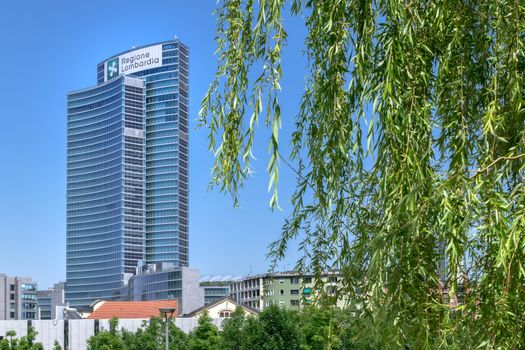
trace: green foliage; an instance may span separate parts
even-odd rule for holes
[[[510,349],[525,348],[525,190],[524,182],[525,164],[525,52],[525,4],[523,0],[388,1],[354,0],[341,1],[327,0],[221,0],[217,12],[218,70],[201,107],[202,124],[209,128],[210,148],[216,155],[212,182],[238,199],[238,191],[251,171],[250,161],[257,121],[263,117],[271,132],[269,169],[272,207],[276,207],[279,160],[292,167],[298,178],[292,201],[294,209],[283,229],[282,237],[270,247],[274,262],[284,257],[290,241],[298,238],[303,257],[296,266],[301,271],[313,269],[318,277],[325,270],[340,269],[344,277],[341,291],[355,303],[355,316],[361,320],[351,341],[384,349],[438,349],[459,348]],[[307,32],[304,50],[308,60],[305,89],[295,121],[290,162],[279,153],[281,54],[287,38],[283,22],[286,11],[304,20]],[[450,299],[462,298],[461,307],[450,306]],[[259,325],[247,323],[255,334]]]
[[[237,306],[236,310],[231,314],[231,317],[227,318],[223,321],[222,327],[221,340],[221,348],[236,350],[241,350],[243,343],[243,335],[242,330],[245,324],[245,320],[244,311],[241,306]]]
[[[264,312],[259,315],[259,321],[262,325],[263,330],[265,334],[266,342],[265,349],[288,349],[290,350],[299,349],[299,337],[298,328],[296,327],[297,319],[295,313],[280,308],[275,305],[272,305],[265,309]]]
[[[217,327],[213,324],[211,319],[207,312],[204,312],[199,318],[197,327],[192,331],[189,337],[189,345],[191,350],[214,350],[219,348],[221,342],[221,338]]]
[[[112,318],[109,322],[110,330],[108,331],[103,330],[88,339],[88,350],[126,350],[123,339],[118,331],[118,319]]]
[[[0,341],[0,350],[42,350],[44,349],[42,344],[38,342],[34,342],[38,333],[33,327],[29,327],[26,336],[24,336],[19,339],[15,338],[16,336],[16,332],[12,330],[7,331],[5,336],[10,339],[4,339]]]
[[[0,350],[10,350],[11,348],[8,340],[6,339],[2,339],[0,342]]]
[[[161,350],[165,349],[165,320],[160,318],[153,318],[148,322],[144,322],[141,328],[134,333],[122,331],[122,337],[126,349],[131,350]],[[188,349],[187,340],[187,336],[171,322],[169,322],[169,346],[170,350],[183,350]]]
[[[54,343],[53,350],[62,350],[62,347],[61,347],[59,342],[57,341],[59,340],[55,340]]]

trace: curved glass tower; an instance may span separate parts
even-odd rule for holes
[[[123,52],[109,58],[98,65],[97,74],[98,84],[111,78],[113,72],[140,78],[145,81],[146,121],[146,255],[146,263],[170,262],[175,266],[188,266],[188,111],[189,85],[188,80],[188,48],[179,41],[173,40],[144,46]]]
[[[71,306],[78,307],[87,306],[95,299],[118,299],[127,276],[134,272],[138,261],[144,259],[144,175],[144,82],[139,79],[122,76],[107,83],[68,94],[67,181],[67,284],[66,297]]]
[[[75,91],[68,94],[67,199],[67,262],[66,301],[73,307],[83,310],[95,299],[115,300],[127,297],[126,285],[129,278],[136,270],[139,261],[150,263],[168,262],[178,267],[188,266],[188,49],[176,39],[132,49],[111,57],[98,65],[96,87]]]

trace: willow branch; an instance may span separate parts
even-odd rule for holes
[[[487,171],[496,164],[501,161],[506,160],[504,161],[517,160],[522,158],[525,157],[525,153],[514,156],[502,156],[496,159],[488,165],[485,167],[475,172],[470,178],[471,179],[472,179],[478,176],[478,175]]]

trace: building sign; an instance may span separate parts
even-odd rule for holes
[[[106,62],[106,80],[110,80],[116,77],[120,74],[119,67],[119,60],[120,59],[116,58]]]
[[[122,74],[126,75],[147,69],[159,67],[162,65],[162,45],[156,45],[140,49],[138,49],[121,55],[116,58],[106,61],[104,65],[105,71],[105,81],[110,80]]]

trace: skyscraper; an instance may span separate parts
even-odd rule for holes
[[[188,50],[178,39],[132,49],[106,59],[97,68],[97,86],[68,94],[67,265],[66,301],[72,306],[82,309],[96,299],[123,299],[123,288],[140,261],[151,263],[169,262],[176,266],[188,266]]]

